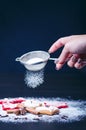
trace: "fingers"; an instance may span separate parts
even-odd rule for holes
[[[75,67],[77,69],[81,69],[86,66],[86,63],[82,63],[84,62],[78,57],[74,56],[72,56],[70,60],[69,60],[67,64],[68,64],[69,67]]]
[[[79,56],[74,54],[67,63],[69,67],[72,67],[70,68],[74,67],[74,66],[78,60]]]
[[[56,68],[57,70],[61,69],[67,60],[68,60],[70,53],[67,47],[64,47],[60,56],[59,59],[58,63],[56,63]]]
[[[74,54],[75,55],[71,56],[70,60],[68,60],[67,65],[72,68],[73,68],[73,67],[77,69],[81,69],[86,66],[86,63],[84,62],[83,61],[79,56],[80,55]],[[66,61],[65,62],[61,64],[62,63],[57,62],[59,63],[56,63],[56,69],[58,70],[62,68]]]
[[[58,70],[62,68],[66,61],[69,67],[75,67],[76,69],[80,69],[84,67],[85,65],[86,67],[86,63],[83,63],[81,59],[80,61],[80,58],[85,58],[82,56],[82,57],[79,55],[80,54],[76,52],[78,51],[73,51],[74,47],[72,50],[71,47],[72,49],[72,45],[75,45],[74,46],[76,50],[76,48],[75,44],[73,44],[71,43],[71,39],[72,40],[76,37],[72,36],[68,36],[70,37],[66,37],[58,39],[50,48],[49,51],[49,53],[53,53],[54,52],[63,46],[64,46],[64,47],[58,59],[60,60],[57,62],[56,63],[56,69]],[[70,60],[68,60],[69,56],[70,54]],[[75,53],[77,53],[77,54],[76,56]]]
[[[84,63],[80,64],[79,66],[75,65],[76,70],[77,69],[81,69],[85,67],[86,65],[86,64],[82,64]]]
[[[86,66],[86,64],[82,63],[80,63],[76,62],[74,66],[76,69],[81,69]]]

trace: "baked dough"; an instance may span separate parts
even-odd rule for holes
[[[53,115],[57,113],[59,113],[59,109],[57,107],[53,106],[48,107],[42,106],[41,107],[37,107],[35,110],[40,114]]]

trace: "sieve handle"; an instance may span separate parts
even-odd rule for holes
[[[57,58],[49,58],[49,60],[52,60],[57,61],[59,59]]]

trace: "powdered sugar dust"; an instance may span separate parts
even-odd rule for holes
[[[28,97],[27,100],[32,100],[44,102],[55,104],[57,104],[58,100],[60,102],[66,102],[68,104],[68,108],[64,108],[60,109],[60,113],[55,115],[50,116],[46,115],[44,115],[40,116],[29,113],[25,115],[20,115],[16,116],[15,114],[9,114],[7,117],[7,115],[4,111],[2,112],[1,106],[0,109],[0,121],[8,123],[9,122],[17,123],[18,122],[22,123],[25,122],[36,122],[40,121],[45,122],[61,122],[59,123],[63,122],[62,123],[74,122],[79,121],[85,119],[86,119],[86,101],[80,100],[73,100],[62,98],[32,98]]]
[[[31,88],[36,88],[36,87],[41,85],[44,81],[44,69],[37,71],[31,71],[27,70],[25,75],[25,79],[24,80],[26,85]]]

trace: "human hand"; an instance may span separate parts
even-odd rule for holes
[[[50,53],[52,53],[56,51],[63,46],[64,46],[64,47],[59,57],[59,60],[56,64],[57,71],[58,70],[62,68],[62,66],[65,64],[66,60],[69,67],[74,67],[78,69],[80,69],[84,67],[85,65],[86,67],[86,63],[83,63],[82,60],[85,59],[86,59],[86,35],[75,35],[71,36],[65,37],[59,39],[50,47],[49,52]]]

